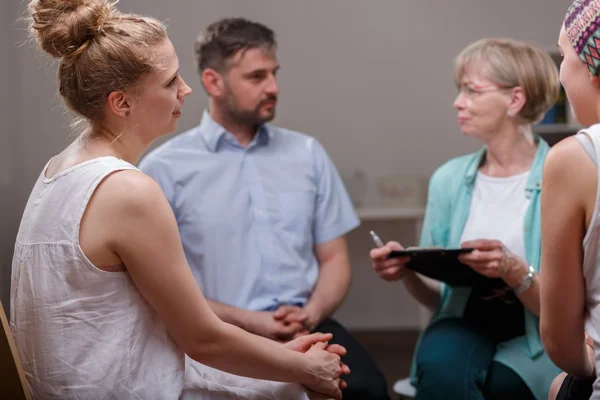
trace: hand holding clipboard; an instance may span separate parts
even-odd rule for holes
[[[486,278],[472,268],[464,264],[459,261],[459,255],[473,252],[474,248],[458,248],[454,249],[438,248],[417,248],[398,249],[390,252],[386,255],[387,260],[381,263],[374,263],[376,270],[381,277],[386,280],[399,280],[404,274],[406,268],[436,280],[442,281],[452,286],[473,286],[482,280]],[[371,235],[378,248],[382,247],[383,243],[375,233],[371,230]],[[373,249],[370,256],[380,257],[386,250]]]

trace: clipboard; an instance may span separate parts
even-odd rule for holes
[[[393,258],[405,256],[411,256],[410,260],[406,265],[406,267],[427,277],[444,282],[453,287],[473,287],[485,281],[489,281],[489,278],[479,274],[469,267],[458,260],[458,255],[472,252],[474,248],[456,248],[452,249],[440,248],[409,248],[399,251],[392,251],[387,258]]]
[[[460,254],[473,252],[474,248],[460,248],[450,249],[434,247],[430,248],[410,247],[403,250],[393,250],[388,257],[392,258],[404,256],[419,257],[428,257],[436,259],[452,258],[456,258]]]

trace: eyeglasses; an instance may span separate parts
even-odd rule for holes
[[[491,83],[489,84],[461,84],[457,86],[459,93],[463,95],[467,100],[471,100],[476,97],[484,93],[486,93],[501,90],[512,89],[512,86],[505,86]]]

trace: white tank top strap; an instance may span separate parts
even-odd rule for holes
[[[66,169],[50,177],[46,176],[47,169],[50,164],[51,160],[46,164],[33,189],[22,220],[18,238],[18,242],[67,242],[76,243],[78,239],[79,227],[83,214],[92,195],[98,186],[108,175],[121,170],[138,170],[135,166],[123,160],[110,156],[88,160]],[[36,218],[41,218],[50,226],[60,226],[60,229],[29,231],[29,226]]]
[[[593,142],[590,136],[584,131],[581,131],[574,136],[576,140],[578,140],[584,149],[588,154],[590,158],[597,167],[598,164],[595,147]]]
[[[75,240],[78,244],[79,238],[80,224],[90,199],[102,181],[110,175],[116,172],[126,170],[134,170],[139,171],[135,166],[123,160],[109,156],[90,160],[86,162],[75,170],[70,172],[76,174],[80,173],[87,176],[94,176],[89,185],[81,194],[84,198],[80,203],[80,208],[75,216],[76,230],[75,228],[76,235]],[[62,173],[70,173],[66,170]]]
[[[600,123],[587,128],[583,129],[577,133],[576,137],[584,147],[588,153],[593,152],[590,156],[597,166],[600,159]],[[589,246],[592,234],[598,230],[598,226],[600,222],[598,215],[600,211],[600,205],[598,199],[600,199],[600,174],[598,174],[599,179],[596,199],[597,197],[596,203],[588,229],[584,237],[583,243],[584,251],[586,251]],[[583,140],[587,140],[592,145],[593,149],[591,149],[583,144]],[[585,256],[584,259],[584,274],[586,271],[586,267]]]

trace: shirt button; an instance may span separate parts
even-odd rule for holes
[[[264,211],[262,210],[257,210],[257,214],[258,216],[262,216],[264,215]]]

